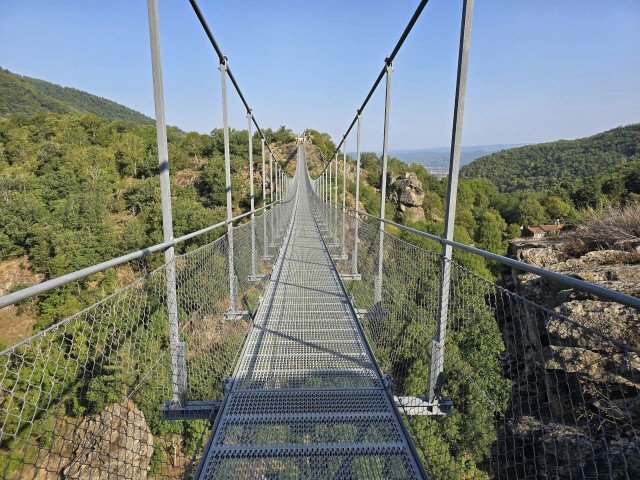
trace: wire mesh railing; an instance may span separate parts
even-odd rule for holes
[[[409,243],[364,221],[327,205],[317,195],[312,203],[319,223],[328,227],[322,232],[359,315],[359,320],[381,370],[391,378],[392,392],[425,463],[433,478],[637,478],[640,474],[640,342],[629,326],[640,323],[640,314],[636,309],[608,301],[629,327],[616,337],[602,330],[602,322],[578,313],[568,318],[562,306],[551,311],[470,271],[455,260],[445,262],[452,280],[443,352],[432,342],[437,333],[443,255]],[[434,360],[442,362],[442,375],[431,380]],[[429,397],[432,382],[438,385],[437,396]],[[376,289],[381,291],[380,302],[376,298]],[[343,227],[345,242],[341,242]]]
[[[173,387],[166,284],[166,269],[163,265],[105,299],[0,353],[0,478],[14,479],[31,478],[184,478],[197,454],[212,419],[203,418],[180,421],[163,421],[163,411],[171,400]],[[240,348],[250,327],[250,316],[227,321],[224,314],[229,308],[228,236],[224,235],[212,243],[175,258],[177,301],[181,340],[184,344],[187,404],[216,401],[222,398],[225,378],[231,374]],[[268,209],[264,215],[233,229],[234,267],[239,306],[248,311],[256,309],[272,266],[271,260],[282,244],[282,235],[292,211],[292,202],[284,198],[282,203]],[[257,258],[257,278],[253,276],[252,258]],[[252,255],[252,246],[260,251],[271,255]]]

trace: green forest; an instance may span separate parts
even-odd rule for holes
[[[54,113],[40,113],[30,116],[22,115],[0,118],[0,259],[26,255],[32,270],[50,279],[162,241],[156,133],[154,125],[140,125],[120,120],[110,121],[93,114],[79,116]],[[221,221],[225,218],[223,130],[215,130],[209,135],[185,133],[171,126],[167,131],[172,173],[171,183],[174,235],[178,237]],[[36,329],[44,328],[90,304],[114,287],[101,284],[114,279],[100,276],[82,282],[79,295],[76,287],[65,287],[40,296],[29,307],[37,320]],[[232,180],[234,209],[238,214],[249,206],[248,169],[248,133],[244,131],[230,131]],[[224,232],[218,231],[179,245],[179,253],[211,241]],[[291,133],[283,127],[275,132],[269,129],[264,132],[271,141],[291,139]],[[260,157],[260,142],[256,134],[253,145],[256,162]],[[261,188],[255,190],[261,203]],[[138,268],[149,266],[142,261]],[[25,286],[15,285],[14,290]]]
[[[500,192],[521,195],[525,192],[545,193],[547,198],[551,196],[558,197],[578,208],[594,207],[598,205],[634,201],[640,193],[640,123],[620,127],[588,137],[570,141],[562,140],[554,142],[532,145],[501,151],[478,159],[461,169],[461,176],[465,178],[485,178],[494,183]]]

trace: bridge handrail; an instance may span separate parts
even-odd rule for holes
[[[282,203],[285,199],[257,208],[252,211],[246,212],[233,218],[229,221],[222,221],[199,230],[174,239],[170,241],[161,243],[132,252],[55,278],[20,290],[0,297],[0,308],[2,308],[33,297],[37,295],[114,267],[124,264],[136,259],[141,258],[152,253],[162,252],[173,246],[204,234],[221,227],[238,221],[258,212],[275,205]]]
[[[525,271],[570,287],[579,289],[596,295],[603,298],[640,310],[640,298],[635,297],[612,290],[581,280],[565,275],[538,267],[513,259],[496,254],[474,247],[450,240],[381,218],[363,211],[357,210],[351,207],[346,207],[349,211],[409,232],[438,242],[444,245],[449,245],[482,257],[489,260],[495,261],[519,270]]]

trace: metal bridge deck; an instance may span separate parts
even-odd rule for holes
[[[201,464],[199,478],[297,478],[402,479],[422,477],[397,413],[385,389],[380,375],[368,350],[336,270],[314,220],[307,195],[307,179],[299,179],[295,211],[281,252],[239,361],[233,382],[213,430]],[[306,174],[305,168],[298,167],[298,178]]]

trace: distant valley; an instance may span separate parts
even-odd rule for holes
[[[440,179],[448,175],[450,156],[450,147],[435,147],[437,148],[415,149],[407,149],[391,150],[390,155],[408,164],[417,163],[422,165],[431,173]],[[478,158],[500,151],[522,146],[527,144],[498,144],[494,145],[470,146],[462,147],[461,158],[461,166],[467,165]],[[355,152],[348,152],[348,155],[355,157]],[[382,152],[375,152],[379,155]]]

